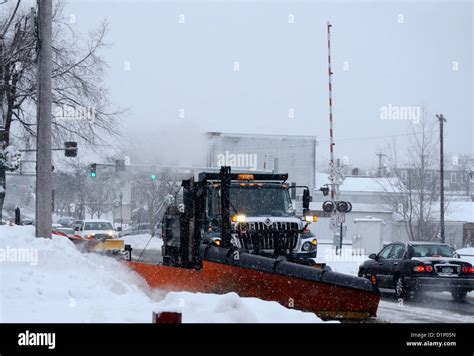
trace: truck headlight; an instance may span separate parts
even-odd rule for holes
[[[304,242],[302,246],[302,250],[305,251],[311,251],[316,249],[317,247],[317,239],[312,239],[314,240]]]
[[[305,251],[310,251],[312,249],[312,245],[311,242],[308,241],[306,242],[302,245],[302,250]]]
[[[236,215],[232,216],[231,220],[233,221],[231,222],[235,222],[242,223],[246,221],[246,219],[245,215],[239,214],[241,215]]]
[[[312,222],[316,222],[318,221],[318,217],[314,215],[315,216],[305,216],[305,221],[310,223]]]

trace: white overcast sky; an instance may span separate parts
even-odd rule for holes
[[[106,18],[111,26],[106,40],[113,45],[103,53],[109,65],[106,82],[115,104],[130,109],[123,128],[148,137],[152,134],[158,139],[166,127],[191,127],[193,132],[218,131],[251,133],[300,134],[314,135],[321,141],[317,151],[320,159],[328,158],[328,113],[326,21],[332,22],[334,108],[336,151],[338,157],[347,156],[352,164],[366,166],[376,162],[375,151],[387,137],[407,133],[407,121],[381,120],[380,108],[389,104],[401,106],[426,106],[432,114],[443,113],[447,119],[446,130],[446,151],[452,154],[473,152],[473,81],[473,2],[382,1],[181,1],[87,1],[69,0],[64,15],[74,15],[77,29],[84,33]],[[234,61],[239,61],[240,71],[234,71]],[[294,109],[294,119],[287,116],[290,109]],[[184,15],[185,23],[179,24],[180,15]],[[350,70],[342,70],[346,60]],[[453,70],[453,62],[458,62],[458,70]],[[289,25],[289,16],[293,16],[295,22]],[[401,146],[405,139],[402,135],[398,140]],[[184,110],[185,118],[179,117],[180,110]],[[130,63],[130,70],[126,70],[126,62]],[[402,14],[404,23],[398,23]]]

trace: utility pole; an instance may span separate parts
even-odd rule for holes
[[[6,120],[5,116],[6,108],[4,107],[5,103],[5,65],[4,61],[5,55],[5,45],[4,38],[2,34],[0,34],[0,155],[2,155],[4,150],[5,142],[5,128]],[[0,164],[0,224],[2,220],[2,216],[3,200],[5,196],[6,181],[5,176],[5,167]]]
[[[441,242],[444,243],[445,241],[445,234],[444,211],[444,138],[443,125],[446,120],[442,114],[436,115],[439,121],[440,127],[440,234]]]
[[[378,157],[378,177],[382,177],[383,175],[383,174],[382,157],[387,156],[381,152],[376,154]]]
[[[36,169],[37,173],[36,184],[36,236],[41,237],[50,238],[52,226],[52,174],[51,169],[52,165],[51,136],[52,94],[52,5],[52,0],[37,0],[38,12],[38,49],[37,88],[38,92],[37,111],[37,149],[36,156],[37,164]]]

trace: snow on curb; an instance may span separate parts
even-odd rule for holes
[[[168,311],[179,310],[183,312],[183,322],[197,322],[208,323],[219,322],[230,323],[275,322],[322,322],[316,315],[286,308],[275,302],[268,302],[253,298],[241,298],[235,293],[221,295],[181,292],[173,292],[166,294],[160,291],[150,291],[142,278],[123,264],[111,258],[92,253],[81,254],[67,238],[55,237],[51,239],[34,238],[34,227],[30,226],[18,227],[0,226],[0,317],[0,322],[23,322],[27,323],[46,322],[130,322],[147,323],[151,322],[153,311]]]

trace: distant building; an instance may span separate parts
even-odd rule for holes
[[[452,167],[452,168],[444,170],[444,182],[445,192],[457,195],[463,195],[471,197],[472,200],[474,196],[474,177],[473,172]],[[415,168],[398,168],[398,174],[402,182],[406,184],[412,179],[410,183],[414,184],[418,181],[415,177],[419,174],[419,170]],[[427,169],[425,172],[425,183],[432,185],[440,186],[440,171],[437,169]]]
[[[387,202],[387,194],[405,194],[397,191],[393,188],[399,184],[392,184],[387,180],[395,178],[380,178],[364,176],[347,176],[340,188],[340,200],[350,201],[353,206],[353,211],[345,215],[345,222],[346,230],[344,236],[344,242],[348,244],[352,243],[357,234],[355,224],[359,219],[381,219],[383,238],[384,242],[404,241],[408,240],[408,235],[398,213]],[[474,246],[474,201],[448,201],[445,216],[445,241],[457,248],[468,246]],[[327,214],[322,211],[322,202],[330,199],[319,192],[315,192],[311,207],[320,217],[319,221],[311,225],[311,229],[322,241],[332,242],[332,237],[334,233],[330,228],[330,219]],[[319,187],[329,183],[328,175],[324,173],[316,173],[316,186]],[[439,202],[432,208],[434,221],[439,221]]]
[[[207,162],[207,166],[212,167],[219,167],[222,165],[229,165],[235,169],[262,170],[272,171],[289,174],[288,182],[294,182],[298,185],[307,185],[312,191],[315,186],[316,136],[275,135],[259,134],[246,134],[215,132],[206,133],[208,143]]]
[[[339,200],[350,201],[353,207],[351,212],[346,214],[344,223],[345,229],[343,235],[345,244],[351,244],[356,234],[355,221],[363,219],[371,219],[380,220],[383,234],[382,239],[385,243],[407,239],[406,234],[400,230],[392,207],[387,204],[387,195],[404,193],[395,190],[396,184],[392,184],[385,178],[379,178],[364,176],[346,176],[340,188]],[[318,222],[311,225],[311,230],[324,242],[332,242],[334,231],[330,227],[330,219],[327,214],[322,211],[322,203],[326,200],[330,200],[330,196],[324,196],[321,192],[317,191],[313,194],[313,201],[310,206],[320,218]],[[316,173],[316,188],[329,184],[328,174],[323,173]]]

